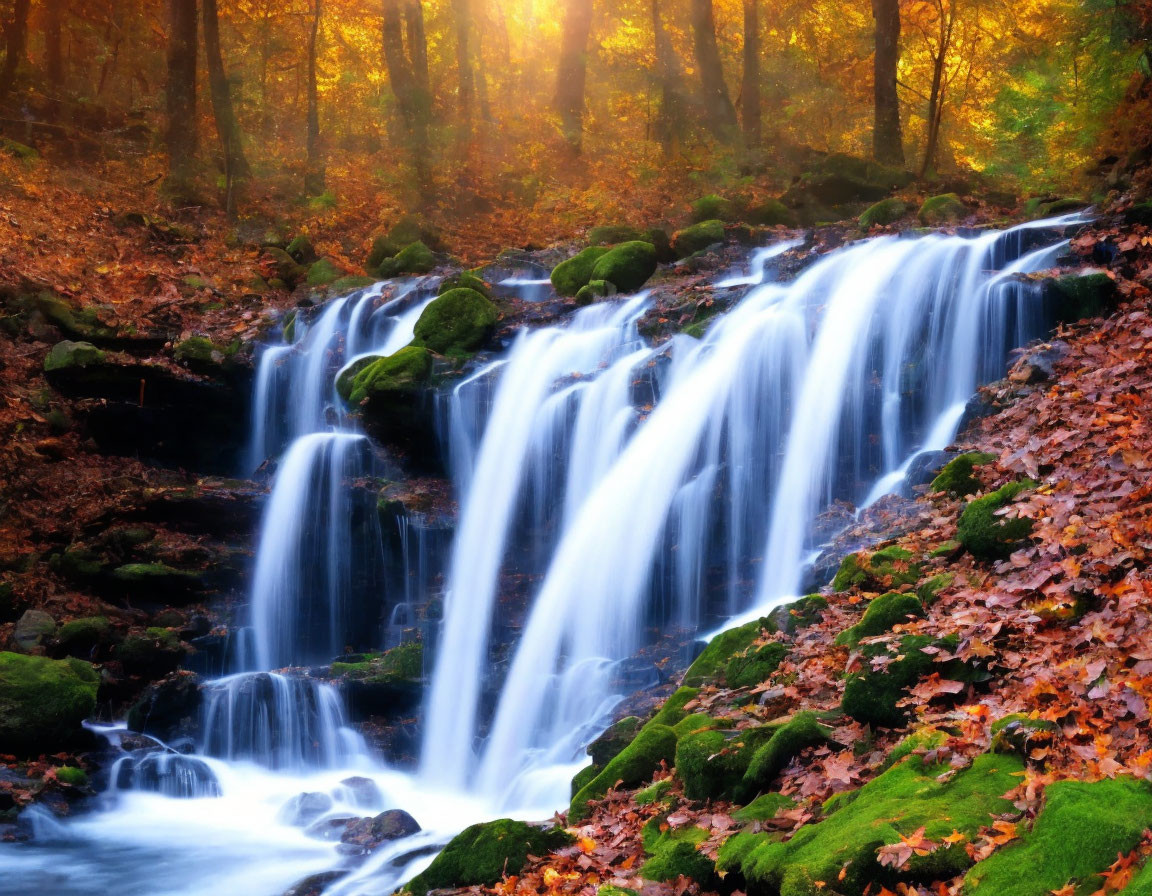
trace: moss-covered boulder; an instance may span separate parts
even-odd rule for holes
[[[53,292],[44,291],[36,294],[33,301],[34,307],[47,320],[61,330],[63,334],[73,339],[100,343],[104,341],[116,339],[118,333],[117,328],[102,320],[101,315],[108,309],[92,306],[78,307],[71,304]]]
[[[735,222],[738,217],[737,205],[730,200],[715,194],[710,194],[691,202],[691,223],[698,223],[706,221],[717,220],[724,222]]]
[[[640,867],[640,876],[648,880],[671,883],[682,877],[692,880],[703,890],[713,889],[718,881],[715,871],[714,863],[698,850],[697,846],[709,838],[709,832],[699,827],[684,827],[665,831],[645,848],[652,856]]]
[[[869,602],[861,619],[858,623],[841,632],[835,639],[835,644],[843,646],[856,646],[862,639],[882,634],[891,630],[894,626],[906,622],[913,617],[923,617],[924,608],[919,598],[915,594],[890,592],[876,597]]]
[[[599,299],[615,295],[617,290],[614,284],[606,280],[592,280],[576,293],[575,299],[577,306],[585,306],[593,303]]]
[[[393,277],[405,274],[424,274],[433,270],[438,262],[434,253],[422,241],[416,241],[406,246],[392,258],[384,260],[376,269],[380,277]]]
[[[1003,796],[1018,785],[1025,766],[1015,757],[985,755],[977,758],[970,767],[955,772],[947,763],[925,764],[920,756],[911,756],[866,784],[853,800],[843,802],[823,820],[803,826],[785,843],[766,833],[740,833],[723,844],[717,866],[722,871],[740,871],[752,887],[783,896],[812,896],[819,892],[848,896],[861,896],[871,886],[946,880],[964,871],[972,864],[964,844],[998,815],[1013,811],[1012,803]],[[913,855],[899,871],[880,865],[877,849],[897,844],[923,827],[925,838],[939,845],[926,855]],[[944,838],[958,834],[962,839],[945,843]]]
[[[673,789],[673,779],[669,777],[657,781],[636,793],[634,799],[637,805],[646,806],[662,802],[669,798]]]
[[[65,340],[54,345],[44,360],[44,371],[50,372],[75,368],[85,368],[104,364],[107,358],[106,353],[90,343]]]
[[[916,590],[916,595],[924,607],[931,607],[936,601],[943,590],[951,586],[955,579],[954,573],[944,572],[931,577],[921,583]]]
[[[861,214],[858,220],[859,227],[863,230],[869,230],[874,227],[885,226],[896,222],[908,213],[909,207],[904,201],[897,198],[886,198],[869,207],[865,212]]]
[[[110,644],[114,639],[114,632],[108,619],[103,616],[77,618],[62,625],[56,634],[56,653],[81,658],[90,657],[99,646]]]
[[[414,327],[414,345],[422,346],[438,354],[449,356],[463,356],[482,348],[494,334],[499,315],[498,310],[483,294],[468,288],[455,288],[439,296],[426,307]]]
[[[1092,203],[1079,199],[1062,197],[1049,197],[1034,197],[1025,201],[1023,210],[1026,216],[1031,219],[1037,219],[1060,216],[1085,209]]]
[[[811,712],[800,712],[774,730],[767,742],[755,749],[745,771],[737,793],[742,801],[766,790],[785,767],[804,750],[828,742],[832,730],[819,723],[815,714]]]
[[[395,397],[397,393],[409,394],[422,388],[429,382],[432,371],[432,358],[427,349],[419,346],[408,346],[389,356],[364,358],[344,370],[337,379],[337,389],[342,398],[352,406],[356,406],[367,400],[382,400]]]
[[[23,653],[41,653],[44,645],[53,635],[57,628],[56,623],[52,616],[45,611],[33,609],[29,609],[24,612],[17,621],[12,636],[12,642],[15,649]]]
[[[586,752],[592,759],[594,766],[601,768],[605,766],[631,743],[639,731],[642,725],[641,720],[635,716],[627,716],[618,720],[607,729],[586,748]]]
[[[725,666],[724,683],[729,688],[753,687],[768,679],[777,669],[790,650],[785,644],[778,642],[769,642],[762,645],[749,647],[744,651],[732,657]]]
[[[921,578],[922,566],[914,561],[911,552],[897,545],[892,545],[871,553],[859,552],[848,555],[842,562],[832,582],[833,589],[838,592],[854,588],[871,591],[895,588],[914,584]]]
[[[1008,518],[1000,512],[1007,507],[1023,492],[1037,486],[1034,481],[1026,479],[1009,483],[987,495],[969,502],[962,512],[958,522],[957,537],[961,545],[978,559],[992,560],[1007,557],[1023,543],[1032,532],[1033,524],[1029,518]]]
[[[676,774],[683,783],[685,796],[694,800],[714,798],[735,799],[739,798],[743,778],[756,749],[771,738],[774,729],[761,728],[738,731],[728,731],[716,728],[708,728],[682,737],[676,747],[675,760]]]
[[[157,627],[150,627],[144,631],[130,634],[117,646],[114,657],[123,664],[125,670],[130,674],[156,678],[175,670],[185,656],[185,650],[176,633],[168,629]]]
[[[719,633],[708,643],[686,672],[683,679],[684,686],[695,687],[707,683],[723,683],[723,678],[730,660],[750,647],[766,632],[774,631],[772,624],[766,617]]]
[[[641,241],[630,241],[613,247],[595,262],[589,282],[598,281],[606,281],[613,284],[620,292],[627,293],[635,292],[655,273],[657,266],[657,257],[655,248],[651,244]]]
[[[1031,830],[971,868],[965,876],[963,892],[967,896],[1046,896],[1072,885],[1077,893],[1095,892],[1100,886],[1100,875],[1122,855],[1128,854],[1140,843],[1146,829],[1152,826],[1152,787],[1146,782],[1127,777],[1095,781],[1061,781],[1048,785],[1045,791],[1045,803]]]
[[[437,296],[442,295],[454,289],[461,288],[471,289],[489,299],[492,298],[490,287],[480,276],[473,272],[465,270],[453,274],[443,279],[437,287]]]
[[[366,269],[371,272],[377,271],[386,259],[392,259],[407,247],[418,241],[435,252],[444,249],[441,232],[429,223],[413,215],[405,215],[399,219],[384,233],[374,237],[371,250],[365,264]]]
[[[306,234],[299,234],[288,244],[285,250],[299,265],[308,266],[318,261],[319,257],[309,238]]]
[[[504,876],[518,874],[526,863],[529,855],[544,856],[571,843],[573,838],[561,829],[544,830],[519,821],[501,819],[468,827],[449,842],[428,868],[405,886],[404,890],[416,896],[423,896],[431,890],[450,887],[491,886]]]
[[[648,722],[634,740],[607,764],[603,771],[585,785],[574,797],[569,812],[569,820],[574,823],[586,817],[588,813],[587,802],[602,796],[619,781],[626,787],[634,787],[647,781],[662,762],[672,763],[675,757],[677,740],[675,732],[667,725]]]
[[[780,793],[764,793],[757,797],[745,806],[733,812],[732,817],[737,821],[745,824],[768,821],[776,816],[781,811],[795,807],[795,801],[790,797]]]
[[[758,226],[791,226],[795,224],[795,218],[792,212],[780,201],[775,199],[770,199],[748,207],[743,217],[747,223]]]
[[[588,241],[591,246],[610,246],[620,243],[643,239],[645,237],[639,229],[626,225],[602,225],[591,228],[588,233]]]
[[[793,634],[802,629],[819,622],[823,612],[829,605],[827,598],[817,592],[805,596],[791,603],[776,608],[769,615],[769,619],[776,629],[786,634]]]
[[[327,258],[322,258],[308,267],[306,275],[306,281],[309,286],[314,287],[329,286],[345,276],[347,272],[338,267],[335,262]]]
[[[1057,321],[1068,322],[1104,316],[1111,313],[1115,309],[1119,296],[1116,282],[1103,271],[1084,274],[1064,276],[1051,281],[1047,293],[1048,302]]]
[[[903,724],[907,713],[896,704],[906,695],[907,690],[927,674],[933,667],[934,657],[923,650],[933,645],[932,639],[926,636],[912,635],[901,638],[896,645],[880,645],[865,651],[864,669],[847,675],[841,706],[844,713],[864,724],[893,728]],[[882,669],[872,669],[868,660],[886,654],[890,661]]]
[[[925,200],[920,209],[917,216],[920,223],[929,226],[960,222],[968,213],[967,208],[954,192],[931,197]]]
[[[995,455],[984,452],[968,452],[954,458],[945,465],[931,483],[930,488],[933,492],[946,492],[955,497],[965,497],[980,490],[982,484],[973,474],[976,467],[995,461]]]
[[[173,353],[177,361],[195,372],[209,376],[224,377],[234,368],[236,356],[241,348],[238,340],[226,345],[218,344],[203,336],[191,336],[174,345]]]
[[[672,249],[677,258],[683,258],[705,249],[724,240],[725,236],[724,222],[714,219],[700,222],[676,232],[672,239]]]
[[[1033,714],[1013,713],[996,720],[990,727],[992,752],[1015,753],[1027,758],[1034,748],[1049,744],[1059,730],[1056,723]]]
[[[550,277],[551,283],[559,296],[574,297],[582,287],[588,284],[593,278],[593,270],[600,259],[609,252],[610,248],[594,246],[585,249],[573,257],[557,265],[552,271]]]
[[[70,787],[81,789],[85,788],[89,785],[89,780],[87,772],[80,768],[73,766],[62,766],[54,769],[54,775],[57,781]]]
[[[99,676],[92,666],[77,659],[57,660],[0,651],[0,752],[24,756],[64,749],[82,733],[81,722],[95,711]]]
[[[134,594],[146,594],[156,599],[162,598],[172,600],[177,596],[200,590],[203,584],[201,573],[191,570],[179,569],[163,563],[130,563],[115,567],[110,576],[119,589]]]
[[[261,262],[265,275],[271,280],[278,280],[289,290],[293,289],[307,278],[309,268],[300,264],[282,249],[267,246],[263,251]]]

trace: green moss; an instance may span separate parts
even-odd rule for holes
[[[437,261],[435,254],[421,241],[416,241],[406,246],[391,259],[381,263],[378,269],[381,275],[389,277],[404,274],[426,274],[435,268]]]
[[[62,783],[74,787],[80,788],[88,786],[88,775],[84,770],[73,766],[63,766],[55,769],[55,778]]]
[[[716,876],[714,863],[700,852],[692,842],[684,839],[669,839],[657,846],[653,856],[643,864],[640,870],[640,876],[649,880],[661,882],[673,882],[682,876],[699,884],[702,890],[710,890]]]
[[[676,774],[683,783],[685,797],[695,800],[714,798],[734,799],[738,795],[741,781],[751,756],[741,735],[713,729],[696,732],[681,738],[676,748],[675,759]]]
[[[497,309],[483,294],[468,288],[455,288],[444,293],[430,303],[423,311],[414,328],[414,345],[421,345],[438,354],[449,356],[456,356],[473,352],[484,346],[494,334],[499,315]]]
[[[765,790],[794,757],[807,748],[821,744],[828,740],[831,730],[820,724],[813,712],[800,712],[773,733],[767,742],[755,750],[743,776],[739,793],[746,797]]]
[[[1031,219],[1053,217],[1066,214],[1086,208],[1090,203],[1082,200],[1071,198],[1061,198],[1053,199],[1045,197],[1035,197],[1027,200],[1024,205],[1025,215]]]
[[[75,619],[64,624],[56,634],[56,639],[61,649],[70,654],[82,653],[86,654],[99,644],[110,640],[112,636],[111,625],[106,617],[98,616]]]
[[[410,345],[387,357],[371,357],[362,359],[344,370],[337,379],[337,391],[351,407],[384,393],[411,392],[427,384],[431,377],[432,369],[432,357],[426,348]]]
[[[612,885],[601,885],[597,891],[597,896],[638,896],[637,891],[627,888],[619,887]]]
[[[1079,275],[1069,275],[1052,281],[1050,291],[1054,315],[1057,320],[1064,322],[1104,316],[1114,311],[1118,298],[1118,289],[1115,281],[1104,272],[1096,272]]]
[[[957,223],[967,215],[967,208],[955,193],[948,193],[926,199],[918,213],[918,220],[925,225],[937,225],[947,223]]]
[[[636,793],[634,799],[637,805],[645,806],[660,802],[666,799],[669,795],[671,791],[673,783],[673,778],[664,778],[643,789]]]
[[[940,592],[952,585],[955,577],[952,573],[945,572],[936,575],[928,579],[917,588],[916,594],[924,607],[931,607],[939,597]]]
[[[774,609],[769,617],[777,629],[787,634],[792,634],[815,623],[820,621],[823,612],[828,606],[828,600],[822,594],[814,593],[801,598],[794,602]]]
[[[679,739],[696,732],[708,729],[725,728],[732,728],[731,721],[715,719],[705,713],[695,713],[682,719],[673,726],[671,726]]]
[[[133,671],[169,671],[174,669],[183,655],[183,649],[178,636],[172,631],[156,627],[147,629],[143,634],[135,634],[127,636],[116,649],[114,657]]]
[[[116,568],[112,573],[112,578],[123,584],[133,586],[148,586],[160,588],[172,586],[190,586],[198,583],[200,577],[194,572],[177,569],[162,563],[129,563]]]
[[[944,466],[932,482],[930,487],[933,492],[946,492],[957,497],[964,497],[980,490],[982,486],[981,482],[973,475],[974,467],[990,463],[995,460],[995,455],[982,452],[970,452],[955,457]]]
[[[489,286],[482,278],[470,271],[460,271],[442,280],[437,288],[437,295],[442,295],[453,289],[462,288],[472,289],[488,299],[492,298]]]
[[[744,215],[744,219],[750,224],[761,226],[792,226],[795,222],[794,215],[783,203],[774,199],[769,199],[759,204],[749,207]]]
[[[345,276],[346,272],[337,267],[334,262],[326,258],[317,261],[308,268],[306,278],[307,285],[314,287],[330,285]]]
[[[672,763],[676,752],[676,736],[674,731],[665,725],[650,722],[644,727],[633,741],[608,763],[604,770],[582,788],[573,799],[569,812],[569,820],[574,823],[586,817],[588,812],[587,802],[602,796],[619,781],[626,787],[633,787],[645,782],[659,766],[661,762]]]
[[[711,640],[685,673],[683,683],[688,686],[695,687],[705,683],[720,683],[730,660],[750,647],[761,635],[764,630],[773,631],[772,624],[766,617],[719,633]]]
[[[450,887],[491,886],[504,876],[520,873],[530,855],[542,856],[572,843],[573,838],[561,829],[544,830],[510,818],[470,826],[453,838],[427,869],[407,884],[404,889],[416,896],[423,896],[430,890]]]
[[[1122,891],[1122,896],[1152,896],[1152,861],[1147,861],[1144,865],[1133,877],[1126,888]],[[1152,207],[1152,202],[1148,204]]]
[[[594,766],[602,768],[620,753],[635,737],[641,726],[641,720],[635,716],[628,716],[620,719],[612,725],[587,747],[587,753],[592,758]]]
[[[402,644],[383,653],[359,662],[335,662],[331,664],[330,674],[335,677],[346,677],[378,684],[395,684],[415,682],[423,679],[423,667],[424,659],[422,642],[414,641]]]
[[[1027,758],[1032,748],[1046,741],[1050,741],[1058,730],[1056,723],[1048,720],[1037,718],[1021,713],[1015,713],[1004,716],[991,724],[990,731],[992,737],[991,748],[994,752],[1007,753],[1016,753]]]
[[[921,565],[910,562],[913,555],[905,549],[893,545],[869,554],[858,552],[845,557],[832,583],[833,589],[839,592],[855,587],[864,590],[878,590],[882,588],[894,588],[917,583],[921,574]]]
[[[340,295],[351,293],[357,290],[371,286],[377,281],[372,277],[350,275],[342,277],[335,281],[330,286],[330,290],[333,294]]]
[[[719,220],[708,220],[693,225],[675,233],[672,239],[672,248],[677,258],[686,257],[724,240],[724,223]]]
[[[751,803],[732,813],[733,820],[743,823],[761,822],[771,820],[782,810],[789,809],[795,807],[795,802],[791,797],[778,793],[764,793],[754,799]]]
[[[105,569],[105,565],[96,552],[89,548],[81,546],[77,546],[65,550],[62,554],[54,556],[49,563],[50,568],[54,571],[76,581],[84,581],[93,579],[102,575]]]
[[[1147,783],[1127,777],[1093,782],[1063,781],[1050,784],[1045,792],[1045,803],[1031,831],[973,867],[964,878],[965,896],[1045,896],[1072,883],[1078,894],[1095,891],[1100,885],[1098,874],[1108,868],[1119,855],[1128,853],[1140,843],[1145,830],[1152,825],[1152,790]]]
[[[730,688],[752,687],[768,679],[787,655],[789,651],[786,645],[778,642],[770,642],[758,647],[751,648],[731,658],[725,668],[724,677],[726,686]]]
[[[608,248],[594,246],[585,249],[572,258],[558,264],[550,275],[551,283],[559,295],[573,297],[593,278],[593,270],[600,259],[610,251]]]
[[[43,365],[46,372],[77,367],[81,368],[104,363],[106,359],[106,354],[95,346],[87,342],[76,342],[65,340],[53,346],[46,357]]]
[[[905,721],[905,712],[896,706],[906,691],[928,672],[933,665],[933,657],[922,650],[932,644],[932,639],[926,636],[904,636],[893,649],[890,645],[876,645],[874,649],[864,651],[868,658],[885,653],[894,654],[891,662],[880,670],[873,670],[866,662],[863,671],[849,673],[840,707],[844,712],[861,723],[891,728],[900,726]]]
[[[691,203],[691,222],[696,223],[717,220],[724,222],[732,222],[736,220],[737,214],[736,206],[732,201],[717,195],[711,194],[700,198]]]
[[[0,137],[0,152],[26,163],[33,163],[39,159],[39,153],[34,149],[26,145],[6,137]]]
[[[889,631],[896,625],[907,621],[909,617],[923,617],[924,609],[919,598],[913,594],[891,592],[875,597],[869,602],[861,619],[857,624],[841,632],[835,639],[835,644],[842,646],[856,646],[862,639],[882,634]]]
[[[997,513],[1012,502],[1020,493],[1036,486],[1034,481],[1026,479],[1007,484],[992,493],[969,502],[961,513],[958,523],[957,536],[962,546],[978,559],[1000,559],[1008,556],[1032,533],[1033,522],[1026,518],[1007,518]]]
[[[760,833],[740,833],[722,846],[718,866],[723,871],[741,870],[749,884],[783,896],[809,896],[822,891],[847,896],[860,896],[870,884],[893,884],[898,878],[917,883],[947,879],[965,870],[971,863],[962,842],[943,847],[925,856],[913,856],[901,874],[879,866],[877,848],[894,844],[924,826],[927,839],[938,842],[957,831],[970,839],[997,814],[1013,811],[1012,803],[1002,796],[1017,785],[1025,767],[1017,758],[980,755],[969,768],[954,772],[946,763],[926,766],[920,757],[910,757],[863,786],[854,800],[817,823],[805,825],[786,843]]]
[[[395,222],[386,233],[375,238],[365,266],[368,271],[377,270],[386,259],[391,259],[412,243],[420,242],[435,251],[443,248],[440,232],[433,227],[415,216],[405,215]]]
[[[923,752],[941,747],[948,739],[948,733],[938,728],[929,726],[917,730],[900,741],[889,753],[880,770],[885,771],[914,753]],[[855,791],[852,796],[859,792]]]
[[[687,713],[684,708],[686,704],[695,699],[699,692],[697,688],[688,686],[682,686],[669,697],[660,709],[647,724],[652,725],[663,725],[671,727],[676,725],[686,717]]]
[[[98,341],[115,338],[117,334],[116,328],[105,324],[100,319],[100,311],[94,307],[77,308],[73,306],[54,293],[46,291],[37,294],[34,299],[35,308],[50,322],[57,326],[65,335],[78,340]]]
[[[308,236],[304,234],[299,234],[288,244],[285,251],[297,262],[301,264],[306,265],[316,262],[318,258],[317,254]]]
[[[44,751],[56,751],[68,745],[81,732],[80,723],[95,710],[99,676],[90,664],[75,659],[55,660],[0,651],[0,753],[31,755]]]
[[[643,239],[643,234],[638,229],[625,225],[604,225],[591,228],[588,234],[588,243],[593,246],[610,246],[620,243]]]
[[[602,279],[600,280],[591,280],[576,293],[575,299],[578,306],[586,306],[593,303],[598,299],[608,297],[616,294],[617,290],[614,284]]]
[[[902,218],[909,210],[907,204],[898,198],[888,198],[879,201],[867,209],[858,219],[859,227],[863,230],[868,230],[877,226],[884,226],[894,223]]]
[[[960,550],[962,546],[958,540],[953,539],[949,539],[939,545],[930,552],[929,556],[933,558],[948,556],[955,553]]]

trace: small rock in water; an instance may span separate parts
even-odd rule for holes
[[[354,816],[338,816],[330,818],[324,818],[314,823],[304,831],[306,835],[315,839],[331,842],[340,840],[350,822],[370,819],[358,819]]]
[[[373,818],[365,818],[357,819],[348,824],[341,839],[340,852],[346,855],[362,855],[374,850],[385,842],[400,839],[419,832],[421,827],[412,816],[403,810],[393,809],[384,812]]]
[[[280,813],[279,820],[283,823],[295,826],[306,826],[317,820],[321,816],[332,809],[333,803],[331,797],[324,793],[318,792],[306,792],[298,795],[285,804]]]
[[[368,808],[378,806],[383,803],[383,795],[375,782],[368,778],[358,776],[354,776],[342,780],[340,784],[344,791],[336,795],[344,796],[355,805]]]
[[[335,870],[315,874],[301,880],[288,889],[282,896],[319,896],[330,884],[348,875],[348,870]]]

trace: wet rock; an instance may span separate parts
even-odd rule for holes
[[[20,653],[43,653],[43,645],[56,632],[56,624],[52,616],[43,611],[30,609],[25,612],[16,623],[12,639],[15,647]]]
[[[919,486],[928,484],[933,481],[940,470],[944,466],[957,455],[956,451],[941,450],[937,451],[925,451],[918,454],[913,458],[907,469],[902,493],[907,496],[911,495],[913,489]]]
[[[329,795],[321,792],[306,792],[298,795],[285,804],[279,814],[279,819],[282,823],[302,827],[310,825],[333,808],[333,800]]]
[[[202,702],[199,676],[191,672],[177,671],[147,687],[138,701],[130,709],[127,716],[127,725],[131,731],[152,735],[166,741],[178,736],[192,736],[198,729],[199,712]]]
[[[129,674],[140,675],[150,678],[157,678],[175,670],[185,655],[185,650],[175,633],[167,629],[154,627],[127,636],[115,651],[115,658],[122,663]]]
[[[378,786],[374,781],[368,778],[358,776],[354,776],[341,780],[340,785],[343,798],[357,806],[366,807],[379,806],[383,801],[383,795]]]
[[[356,816],[339,816],[330,818],[323,818],[309,826],[305,831],[306,836],[327,842],[336,842],[340,840],[349,824],[358,820]]]
[[[208,764],[200,759],[175,753],[154,750],[149,752],[143,751],[120,761],[115,768],[115,785],[117,789],[153,792],[172,798],[185,799],[220,796],[221,792],[218,780]]]
[[[114,630],[105,616],[77,618],[66,623],[56,633],[53,654],[59,657],[72,656],[82,659],[95,659],[101,654],[106,654],[116,637]]]
[[[371,852],[386,842],[410,836],[420,831],[421,827],[411,815],[402,810],[392,809],[379,814],[373,818],[362,818],[350,821],[341,837],[341,853],[349,855],[359,855]]]
[[[332,870],[311,875],[294,884],[282,896],[320,896],[328,886],[346,876],[349,872],[345,870]]]

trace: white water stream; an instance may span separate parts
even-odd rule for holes
[[[1010,350],[1045,332],[1040,289],[1016,275],[1051,267],[1064,245],[1055,234],[1074,217],[969,237],[880,238],[857,243],[814,261],[791,283],[774,282],[774,263],[792,244],[757,251],[748,271],[721,279],[715,288],[746,293],[697,340],[681,335],[653,349],[637,330],[650,301],[642,294],[579,309],[564,324],[523,331],[504,355],[460,381],[449,394],[444,435],[461,510],[446,576],[444,616],[425,705],[421,762],[416,772],[391,770],[346,724],[336,691],[312,680],[266,673],[285,666],[328,662],[353,640],[382,647],[384,618],[433,595],[386,592],[374,495],[364,487],[379,463],[371,445],[342,410],[333,386],[336,373],[355,358],[402,348],[433,291],[420,281],[383,285],[329,303],[297,327],[297,341],[264,349],[257,378],[250,464],[280,457],[261,529],[251,604],[252,667],[208,685],[196,755],[134,753],[120,763],[100,810],[65,823],[34,814],[34,843],[0,847],[0,893],[239,894],[276,896],[303,876],[347,863],[332,843],[310,838],[291,812],[301,794],[316,794],[325,818],[405,808],[425,831],[380,848],[327,891],[340,896],[383,894],[430,862],[429,850],[471,822],[502,815],[540,819],[565,806],[584,746],[607,724],[638,672],[634,654],[662,631],[699,632],[734,616],[759,614],[796,594],[817,517],[835,500],[866,503],[897,487],[914,454],[947,446],[977,385],[1002,374]],[[353,775],[375,784],[367,801],[344,782]]]

